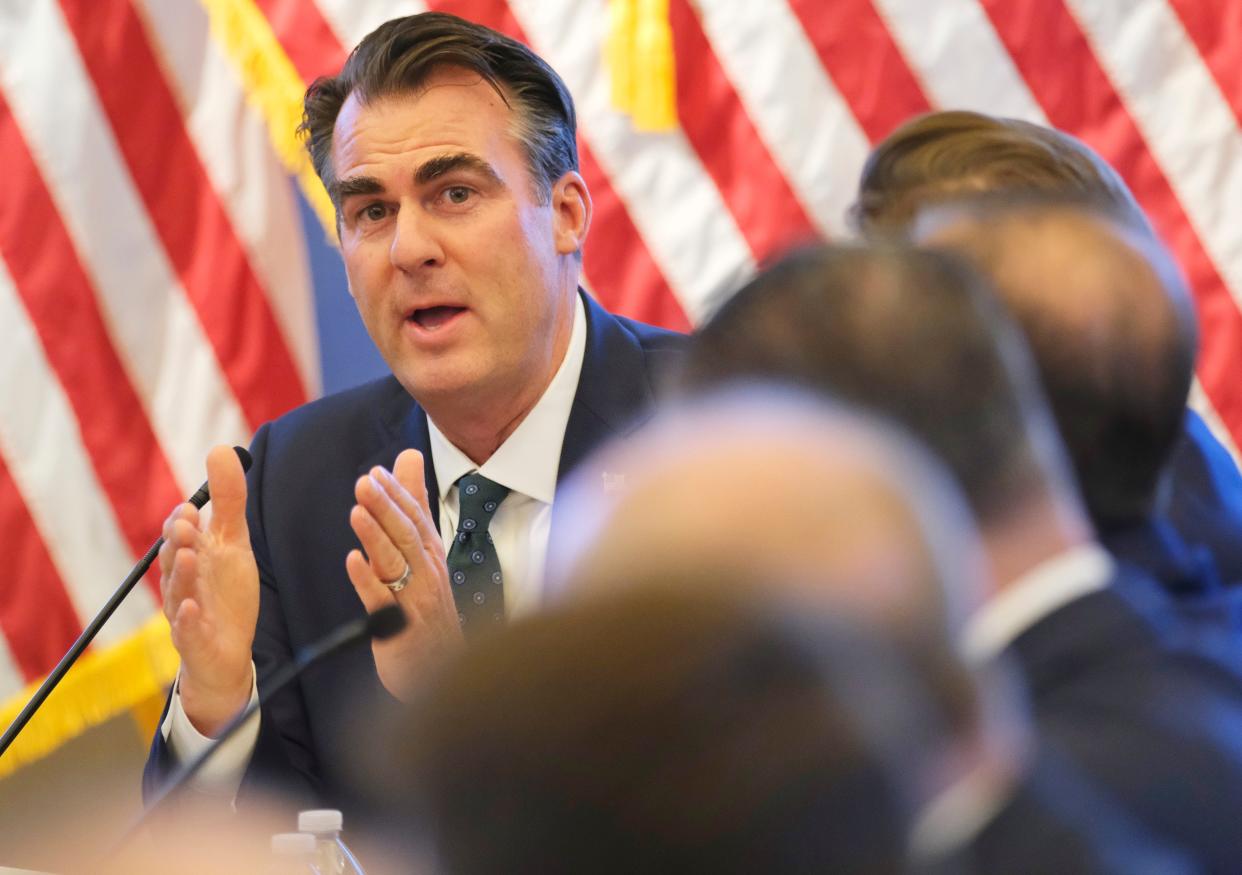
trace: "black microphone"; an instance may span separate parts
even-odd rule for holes
[[[4,754],[44,701],[54,689],[152,564],[164,542],[162,535],[152,545],[69,649],[0,738],[0,757]],[[190,503],[200,510],[209,500],[209,483],[205,482],[189,499]],[[244,471],[249,471],[253,458],[246,449],[235,445],[234,450],[238,456]]]
[[[406,617],[399,605],[391,604],[363,617],[348,622],[338,627],[322,638],[298,651],[291,662],[272,672],[259,686],[259,698],[231,721],[201,754],[177,770],[147,805],[145,809],[121,838],[118,847],[122,847],[162,804],[204,766],[222,745],[228,741],[239,729],[277,693],[301,675],[305,669],[321,659],[351,644],[370,638],[383,640],[399,633],[406,625]]]

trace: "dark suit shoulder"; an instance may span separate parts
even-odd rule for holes
[[[641,352],[643,363],[642,370],[646,376],[648,385],[658,397],[667,383],[674,377],[688,350],[689,335],[601,311],[606,318],[611,321],[622,336]]]
[[[339,427],[343,424],[356,424],[360,418],[386,418],[396,409],[407,410],[415,403],[394,376],[390,375],[319,398],[295,408],[269,423],[269,428],[283,436],[297,433],[306,430]]]
[[[1052,613],[1019,637],[1011,651],[1026,674],[1035,722],[1043,738],[1056,745],[1097,785],[1162,840],[1186,850],[1210,872],[1230,872],[1242,856],[1242,833],[1234,827],[1242,813],[1242,751],[1237,743],[1242,729],[1242,677],[1227,661],[1209,654],[1174,616],[1166,593],[1138,571],[1122,570],[1108,588],[1082,597]]]
[[[1172,450],[1167,468],[1169,484],[1167,505],[1163,511],[1183,538],[1191,545],[1202,545],[1209,550],[1225,583],[1242,584],[1242,474],[1230,453],[1216,438],[1202,418],[1194,411],[1188,408],[1182,434]]]
[[[672,330],[652,325],[614,314],[610,314],[615,321],[625,330],[631,334],[635,341],[646,350],[664,349],[677,350],[684,350],[689,340],[689,335]]]
[[[308,474],[308,466],[323,466],[327,461],[334,468],[350,476],[356,475],[358,466],[367,462],[381,449],[394,443],[394,438],[409,430],[419,406],[394,377],[389,376],[315,400],[296,408],[261,428],[252,446],[256,467],[262,469],[274,465]],[[404,445],[422,447],[424,443],[412,442]],[[391,458],[378,463],[390,464]]]

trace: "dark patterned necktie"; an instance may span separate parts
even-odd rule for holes
[[[508,489],[475,472],[461,477],[457,482],[460,512],[457,530],[447,557],[447,564],[459,618],[466,633],[470,634],[504,622],[503,579],[497,554],[488,528],[499,505],[509,493]]]

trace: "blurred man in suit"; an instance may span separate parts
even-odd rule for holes
[[[1103,802],[1067,814],[1059,794],[1074,790],[1066,804],[1083,806],[1092,794],[1043,752],[1034,755],[1012,678],[1000,662],[973,667],[962,661],[953,633],[983,594],[978,540],[957,491],[927,455],[872,422],[766,387],[668,413],[629,442],[602,453],[611,485],[575,475],[563,501],[575,521],[558,562],[565,586],[564,604],[487,642],[446,671],[398,741],[417,778],[426,819],[451,871],[920,871],[1155,871],[1170,862],[1128,830]],[[479,811],[499,827],[481,833]]]
[[[1147,570],[1179,598],[1179,605],[1208,615],[1222,609],[1230,625],[1237,625],[1210,555],[1185,543],[1162,512],[1168,458],[1181,433],[1197,349],[1197,331],[1192,302],[1171,256],[1149,232],[1129,226],[1125,217],[1089,204],[1038,198],[1016,201],[989,196],[952,202],[923,212],[912,231],[916,241],[961,253],[986,274],[1022,328],[1038,366],[1041,382],[1069,453],[1085,503],[1103,544],[1117,557]]]
[[[386,806],[421,831],[441,870],[457,873],[805,872],[907,873],[906,850],[919,807],[918,775],[949,747],[945,717],[901,656],[860,626],[848,626],[773,599],[739,593],[728,579],[713,574],[710,582],[671,579],[580,600],[523,620],[482,642],[453,662],[411,712],[384,759],[387,774],[400,780]]]
[[[786,260],[745,287],[700,329],[691,352],[686,384],[701,390],[735,379],[784,379],[869,408],[907,426],[945,461],[959,480],[977,516],[995,587],[961,632],[962,645],[976,662],[1011,656],[1027,676],[1038,729],[1162,838],[1185,847],[1214,872],[1233,869],[1242,847],[1235,820],[1242,814],[1242,683],[1239,676],[1195,647],[1159,586],[1135,568],[1117,565],[1097,541],[1071,480],[1023,338],[984,279],[953,255],[897,247],[836,247],[805,252]]]
[[[1127,451],[1128,473],[1100,469],[1087,476],[1074,431],[1081,431],[1081,405],[1087,405],[1087,385],[1079,386],[1074,419],[1062,419],[1062,411],[1072,405],[1061,390],[1065,380],[1048,390],[1077,469],[1089,512],[1102,532],[1113,530],[1117,521],[1108,515],[1112,497],[1094,494],[1101,489],[1114,493],[1133,486],[1105,483],[1114,474],[1131,482],[1148,477],[1153,465],[1160,466],[1165,488],[1153,515],[1165,519],[1187,544],[1207,547],[1226,582],[1242,581],[1242,476],[1228,451],[1215,439],[1200,415],[1184,405],[1196,348],[1193,312],[1185,306],[1183,284],[1158,243],[1135,243],[1151,227],[1122,178],[1088,146],[1068,134],[1027,122],[963,111],[929,113],[900,127],[876,147],[867,160],[851,215],[856,226],[867,238],[908,237],[919,213],[939,204],[983,194],[1055,197],[1088,201],[1109,214],[1138,251],[1131,263],[1147,281],[1127,299],[1124,278],[1096,277],[1106,284],[1101,292],[1126,305],[1116,312],[1136,312],[1151,301],[1151,282],[1161,284],[1177,311],[1156,305],[1170,320],[1165,330],[1170,339],[1154,351],[1167,355],[1156,382],[1162,389],[1142,414],[1150,424],[1156,405],[1181,403],[1174,437],[1154,436],[1151,424],[1135,426],[1146,445],[1142,459]],[[1126,559],[1144,565],[1175,591],[1186,591],[1185,573],[1170,572],[1168,560],[1154,557],[1149,545],[1119,540],[1108,543]],[[1123,377],[1132,360],[1126,346],[1115,342],[1094,350],[1094,368]],[[1049,351],[1036,340],[1034,350],[1042,375],[1064,369],[1065,361],[1045,358]],[[1023,328],[1038,303],[1028,289],[1027,306],[1018,313]],[[1049,308],[1068,300],[1049,289]],[[1212,576],[1204,562],[1195,559],[1196,572]],[[1092,342],[1089,333],[1078,336],[1080,350]],[[1098,400],[1117,409],[1118,399]],[[1117,449],[1115,440],[1108,450],[1095,449],[1105,455]],[[1126,391],[1128,387],[1114,384],[1109,390]],[[1107,256],[1097,252],[1097,267]]]
[[[390,603],[401,606],[409,622],[403,635],[340,655],[276,698],[202,779],[221,795],[231,799],[243,774],[276,781],[313,800],[334,800],[340,785],[332,773],[345,749],[365,741],[348,703],[363,690],[400,697],[420,672],[464,639],[536,604],[558,476],[574,467],[599,441],[625,430],[652,402],[653,387],[680,345],[679,336],[605,313],[577,285],[592,203],[578,168],[574,105],[560,77],[528,48],[492,30],[449,15],[428,13],[389,21],[363,40],[338,76],[316,81],[306,95],[303,129],[313,164],[333,201],[349,286],[369,333],[394,375],[305,406],[258,430],[248,485],[231,451],[217,448],[207,462],[214,507],[209,525],[187,504],[170,516],[160,559],[165,609],[181,660],[181,672],[147,768],[147,789],[162,780],[177,759],[192,756],[255,696],[271,670],[339,624]]]

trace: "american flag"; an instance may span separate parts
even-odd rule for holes
[[[1232,450],[1242,434],[1242,4],[1228,0],[623,0],[0,0],[0,687],[0,721],[4,726],[157,534],[167,512],[202,481],[205,451],[215,443],[246,443],[259,423],[363,374],[351,362],[377,363],[353,314],[321,220],[330,215],[292,137],[306,83],[339,69],[350,47],[384,19],[429,9],[458,13],[526,41],[562,74],[578,104],[582,168],[597,208],[584,260],[585,284],[611,310],[652,322],[687,329],[759,266],[796,241],[847,236],[845,213],[869,147],[910,116],[936,108],[974,109],[1049,124],[1080,136],[1117,167],[1179,259],[1196,294],[1204,339],[1193,401]],[[157,702],[177,665],[158,606],[158,581],[150,575],[106,628],[86,661],[0,765],[1,774],[111,715]],[[609,33],[626,6],[672,38],[677,116],[668,130],[644,131],[612,99]]]

